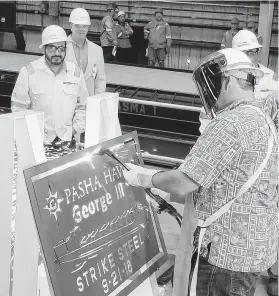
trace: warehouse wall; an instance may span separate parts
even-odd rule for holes
[[[172,49],[166,60],[166,66],[171,68],[193,70],[204,56],[220,48],[220,43],[224,32],[229,29],[230,21],[233,17],[237,17],[241,20],[240,27],[243,28],[248,20],[253,20],[257,23],[259,18],[260,2],[258,1],[233,2],[223,1],[217,3],[201,2],[169,2],[147,1],[116,1],[120,9],[126,11],[133,27],[139,27],[138,31],[143,29],[144,25],[154,17],[154,11],[156,7],[162,7],[164,10],[164,18],[171,26],[173,41]],[[39,52],[38,46],[40,42],[40,35],[41,29],[50,24],[56,24],[60,25],[66,29],[69,29],[68,16],[73,8],[78,7],[83,7],[90,12],[92,24],[89,31],[95,36],[93,41],[98,41],[98,35],[101,30],[100,26],[102,17],[106,15],[105,8],[106,4],[104,1],[100,2],[72,1],[49,2],[45,1],[18,1],[17,6],[17,23],[25,28],[24,34],[27,44],[26,51]],[[269,67],[276,71],[278,66],[278,5],[275,3],[273,22],[273,30],[271,40],[271,49],[269,57]],[[15,47],[15,41],[12,36],[7,34],[4,41],[10,48]],[[141,41],[140,46],[145,46],[144,40]]]

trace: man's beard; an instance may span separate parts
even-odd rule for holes
[[[46,58],[49,63],[53,65],[61,65],[63,62],[65,58],[65,54],[63,58],[63,56],[55,56],[49,57],[46,53]]]

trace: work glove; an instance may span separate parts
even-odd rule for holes
[[[170,202],[170,194],[161,190],[156,188],[152,188],[151,191],[154,194],[158,195],[162,198],[167,202]],[[160,207],[158,203],[152,198],[147,194],[146,195],[146,199],[154,208],[157,212],[160,210]]]
[[[130,169],[130,171],[124,170],[123,169],[123,174],[125,178],[129,185],[137,187],[150,188],[154,187],[153,183],[152,182],[153,177],[156,173],[161,172],[158,170],[148,169],[140,166],[129,163],[125,163]]]

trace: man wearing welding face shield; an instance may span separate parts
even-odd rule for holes
[[[217,296],[254,295],[257,280],[261,272],[266,270],[276,261],[278,238],[277,213],[278,191],[278,172],[277,137],[274,124],[268,114],[264,112],[260,102],[254,99],[254,86],[263,75],[262,70],[253,66],[247,55],[242,52],[229,48],[211,54],[204,59],[194,72],[193,76],[208,116],[213,119],[198,140],[180,167],[176,170],[157,172],[130,164],[131,171],[122,171],[129,185],[156,189],[165,200],[185,203],[180,240],[177,248],[174,275],[174,296],[202,296],[206,295]]]

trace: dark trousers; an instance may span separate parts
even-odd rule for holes
[[[114,61],[115,59],[115,58],[112,54],[113,46],[105,46],[101,48],[103,49],[104,61],[107,62]]]
[[[197,291],[196,296],[253,296],[256,288],[256,282],[261,273],[245,272],[238,272],[232,271],[215,266],[209,264],[207,258],[200,257],[199,264],[198,274],[197,279]],[[193,270],[196,254],[194,254],[192,262],[192,273]]]
[[[117,48],[117,52],[116,56],[117,62],[124,63],[131,63],[132,59],[131,58],[131,48]]]

